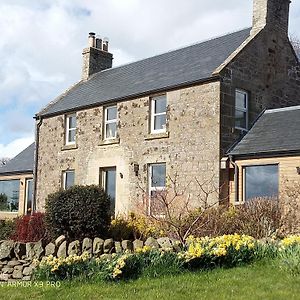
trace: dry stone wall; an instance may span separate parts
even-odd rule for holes
[[[151,237],[144,241],[138,239],[133,241],[128,240],[118,241],[114,241],[112,238],[108,239],[102,239],[97,237],[93,239],[85,238],[82,242],[78,241],[67,242],[64,236],[60,236],[53,242],[46,245],[41,241],[33,243],[20,243],[9,240],[0,242],[0,282],[10,282],[20,280],[25,281],[29,281],[33,279],[33,273],[36,266],[35,260],[40,260],[43,258],[51,255],[55,257],[67,257],[71,255],[80,255],[85,252],[89,253],[93,257],[106,256],[108,259],[112,253],[121,253],[127,251],[133,252],[140,248],[147,246],[158,249],[161,248],[176,251],[180,251],[181,247],[179,241],[165,237],[156,239]]]

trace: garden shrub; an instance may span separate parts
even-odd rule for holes
[[[46,210],[45,217],[46,225],[53,237],[56,237],[60,235],[65,235],[68,240],[82,239],[86,237],[92,238],[96,236],[106,237],[111,218],[110,205],[110,199],[103,189],[98,186],[93,185],[91,186],[74,186],[66,190],[62,190],[47,196],[45,210]]]
[[[247,202],[242,206],[238,210],[237,216],[238,220],[237,232],[245,234],[250,235],[257,239],[262,238],[270,237],[278,232],[280,228],[281,224],[281,213],[279,205],[277,198],[258,198]]]
[[[135,238],[136,234],[135,229],[129,221],[127,217],[125,217],[117,216],[116,218],[112,220],[110,225],[109,232],[109,236],[115,240],[119,241],[122,240],[131,240]]]
[[[201,216],[191,231],[192,235],[199,237],[206,236],[210,236],[212,237],[227,234],[233,234],[235,233],[249,235],[258,239],[270,237],[277,234],[281,224],[281,215],[278,203],[275,199],[254,199],[242,205],[234,207],[230,206],[229,208],[222,206],[215,208],[211,208],[204,211],[198,211]],[[195,210],[194,214],[197,213]],[[192,219],[196,217],[193,216]]]
[[[127,216],[117,216],[111,223],[109,233],[110,237],[116,240],[137,239],[145,240],[149,237],[157,238],[166,235],[166,233],[163,229],[160,223],[146,216],[141,215],[133,213],[131,213]]]
[[[0,220],[0,240],[5,240],[10,239],[15,229],[15,220]]]
[[[24,243],[31,242],[36,242],[42,239],[43,239],[43,241],[47,242],[49,238],[49,236],[47,232],[44,220],[44,213],[38,212],[36,212],[31,215],[26,215],[19,217],[15,220],[15,227],[13,232],[11,236],[11,239],[15,241]]]

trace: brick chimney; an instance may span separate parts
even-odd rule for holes
[[[268,27],[273,30],[280,32],[288,36],[289,11],[290,0],[254,0],[253,7],[253,25],[252,29],[251,34],[255,34],[263,28]]]
[[[107,38],[102,39],[98,37],[96,37],[95,33],[91,32],[90,31],[88,39],[88,47],[83,50],[83,59],[82,76],[82,80],[86,80],[93,74],[104,70],[112,67],[113,55],[108,52],[108,47],[109,43]]]

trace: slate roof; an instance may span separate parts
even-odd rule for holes
[[[8,161],[6,165],[0,167],[0,176],[3,175],[9,174],[24,173],[29,172],[27,173],[33,172],[34,164],[34,155],[35,143],[33,143],[15,157],[9,161]]]
[[[300,153],[300,106],[294,106],[292,107],[282,108],[280,109],[266,110],[249,131],[242,139],[228,154],[235,156],[245,156],[274,155],[292,153]]]
[[[87,107],[112,101],[116,101],[128,98],[132,96],[137,96],[152,92],[162,91],[168,88],[182,86],[210,78],[214,70],[224,62],[247,38],[250,34],[250,28],[229,34],[190,46],[125,65],[105,70],[95,74],[87,81],[81,81],[65,93],[56,99],[40,112],[38,115],[45,116],[73,110],[83,107]]]

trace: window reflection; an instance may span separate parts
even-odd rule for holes
[[[265,165],[263,166],[249,166],[244,168],[245,180],[245,201],[250,200],[254,198],[261,197],[278,197],[278,189],[279,185],[278,178],[278,165]]]
[[[20,181],[21,180],[6,180],[4,181],[0,181],[0,211],[5,211],[16,212],[18,211],[19,203]]]
[[[101,183],[102,187],[105,191],[108,196],[110,196],[111,204],[111,211],[114,216],[115,210],[116,188],[116,168],[114,167],[110,167],[112,168],[104,168],[100,169],[101,179]]]

